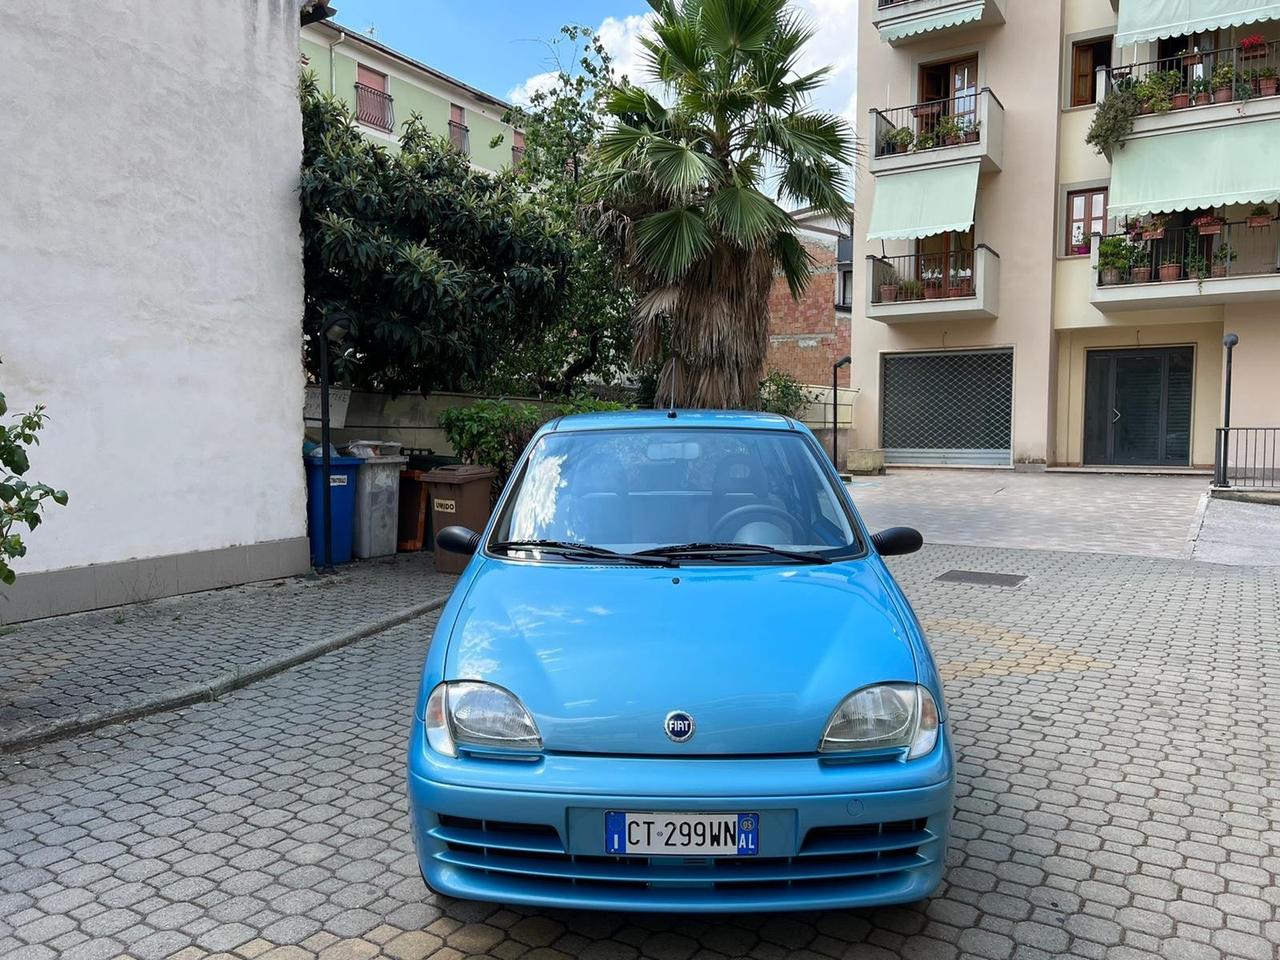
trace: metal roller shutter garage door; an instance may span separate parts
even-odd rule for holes
[[[881,440],[887,463],[914,464],[1011,465],[1012,350],[954,351],[884,355],[882,371]]]

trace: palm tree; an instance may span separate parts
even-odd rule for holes
[[[782,0],[648,0],[657,13],[645,45],[645,69],[667,103],[628,81],[613,89],[605,104],[611,123],[600,141],[588,193],[622,241],[630,281],[644,294],[636,313],[635,361],[642,365],[662,363],[657,402],[693,407],[751,408],[755,403],[766,357],[768,333],[768,296],[775,274],[781,272],[797,299],[811,276],[812,259],[796,235],[796,222],[779,202],[809,207],[844,224],[850,218],[847,172],[855,157],[854,136],[842,118],[811,109],[810,99],[829,71],[797,72],[801,52],[814,30]]]

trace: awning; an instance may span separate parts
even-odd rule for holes
[[[1276,0],[1121,0],[1115,42],[1121,46],[1153,41],[1158,39],[1234,27],[1263,20],[1280,19],[1280,2]]]
[[[1117,217],[1208,208],[1239,203],[1262,204],[1280,201],[1280,181],[1270,160],[1280,140],[1280,118],[1131,139],[1114,152],[1109,197],[1109,215]]]
[[[973,225],[980,161],[876,176],[868,236],[869,240],[916,239],[953,231],[965,231]]]
[[[968,0],[968,2],[940,13],[929,13],[894,22],[881,27],[879,32],[882,41],[891,42],[913,35],[956,26],[981,20],[984,14],[985,0]]]

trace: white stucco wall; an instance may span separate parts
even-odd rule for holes
[[[29,0],[5,6],[0,55],[11,83],[0,138],[0,384],[14,410],[45,402],[51,418],[29,475],[69,490],[71,506],[49,510],[45,524],[28,538],[29,556],[17,568],[23,573],[286,539],[305,535],[305,493],[300,456],[303,376],[300,364],[302,283],[296,186],[302,140],[296,92],[298,24],[295,0],[247,0],[214,4],[176,4],[168,0],[104,0],[90,4]]]

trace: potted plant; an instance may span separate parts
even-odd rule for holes
[[[1266,57],[1267,53],[1267,42],[1264,36],[1256,33],[1247,36],[1239,41],[1239,60],[1244,61],[1250,61]]]
[[[1237,257],[1237,252],[1225,243],[1220,243],[1213,252],[1213,262],[1211,270],[1212,278],[1224,278],[1228,276],[1229,264],[1235,261]]]
[[[1143,227],[1142,234],[1143,240],[1159,240],[1164,238],[1166,228],[1169,218],[1167,215],[1150,215],[1145,222]]]
[[[1213,99],[1215,103],[1229,103],[1233,98],[1233,92],[1239,78],[1233,64],[1227,60],[1216,66],[1210,78],[1210,83],[1213,89]]]
[[[1136,87],[1143,113],[1166,113],[1174,107],[1174,95],[1182,86],[1182,74],[1177,71],[1157,71],[1147,75]]]
[[[1191,95],[1195,106],[1201,106],[1211,104],[1213,97],[1212,84],[1207,77],[1202,76],[1194,79],[1189,86],[1189,91]]]
[[[960,122],[953,116],[948,115],[942,118],[937,125],[936,135],[943,145],[950,146],[959,144],[963,137],[963,131]]]
[[[890,270],[887,274],[881,281],[878,288],[879,296],[879,302],[884,303],[897,301],[900,290],[900,281],[896,272]]]
[[[967,272],[953,276],[948,292],[948,296],[952,298],[965,297],[973,296],[973,281],[971,276]]]
[[[980,134],[981,121],[971,118],[966,120],[962,123],[963,141],[967,143],[979,142]]]
[[[923,289],[920,281],[911,279],[900,280],[898,291],[898,300],[903,301],[914,301],[922,299]]]
[[[1133,244],[1130,250],[1130,278],[1132,283],[1145,283],[1150,282],[1152,276],[1151,261],[1151,251],[1149,246],[1141,244]]]
[[[1183,267],[1182,263],[1174,253],[1167,254],[1159,269],[1159,278],[1160,282],[1171,282],[1181,280]]]
[[[1132,261],[1131,244],[1126,237],[1119,235],[1104,236],[1099,242],[1097,268],[1099,285],[1112,286],[1122,283],[1122,276],[1129,271]]]
[[[914,135],[908,127],[897,127],[885,133],[881,141],[881,155],[893,153],[905,153],[911,146],[914,140]]]
[[[1200,236],[1213,236],[1221,233],[1225,222],[1224,219],[1213,214],[1203,214],[1191,220],[1191,226],[1197,227]]]
[[[1256,92],[1259,96],[1267,97],[1276,96],[1280,89],[1280,75],[1278,75],[1276,67],[1268,65],[1261,68],[1257,71]]]
[[[1187,257],[1186,265],[1188,276],[1193,277],[1201,281],[1208,276],[1210,270],[1209,265],[1203,256],[1193,253]]]
[[[1269,227],[1273,220],[1273,216],[1269,207],[1265,205],[1256,205],[1246,217],[1246,223],[1249,228],[1265,228]]]
[[[915,137],[914,148],[917,152],[935,148],[939,143],[935,129],[927,129],[922,131]]]
[[[940,273],[936,271],[928,271],[923,276],[923,291],[924,299],[928,300],[941,298],[943,293],[942,286],[942,278]]]

